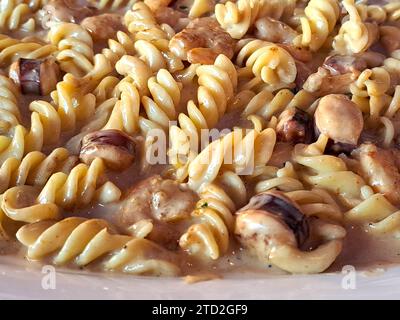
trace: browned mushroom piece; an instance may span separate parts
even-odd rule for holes
[[[207,17],[205,18],[199,18],[192,20],[188,26],[180,32],[175,35],[170,41],[169,46],[171,52],[181,59],[189,61],[190,63],[213,64],[216,58],[219,54],[223,54],[231,60],[233,56],[236,42],[224,29],[223,30],[214,18]]]
[[[380,29],[380,42],[388,53],[390,53],[398,49],[400,49],[400,35],[399,28],[395,26],[381,26]]]
[[[350,144],[356,146],[364,126],[364,123],[362,113],[356,104],[350,100],[347,96],[340,94],[331,94],[321,98],[321,99],[315,112],[314,117],[316,126],[319,132],[325,134],[336,143]]]
[[[87,30],[91,35],[94,41],[104,41],[110,39],[115,38],[117,31],[121,30],[125,30],[122,20],[122,16],[118,14],[108,13],[103,14],[85,18],[81,23],[81,26]]]
[[[167,24],[171,26],[175,31],[175,32],[179,32],[186,28],[187,26],[190,22],[191,21],[187,14],[179,10],[176,10],[170,7],[164,7],[155,11],[154,14],[156,19],[159,24]]]
[[[250,210],[255,211],[261,211],[265,214],[269,215],[276,216],[290,228],[294,234],[296,238],[298,246],[301,246],[308,238],[310,233],[308,219],[301,211],[297,204],[296,204],[281,192],[277,191],[268,191],[256,195],[252,197],[247,205],[239,210],[237,214],[242,214]]]
[[[312,73],[311,69],[304,63],[300,61],[297,60],[295,61],[296,65],[297,72],[295,81],[296,87],[299,91],[300,90],[302,89],[304,84]]]
[[[123,132],[118,130],[113,130],[102,130],[87,134],[82,140],[82,144],[80,152],[80,158],[84,163],[89,164],[96,158],[101,158],[105,162],[106,166],[113,170],[121,171],[129,167],[134,162],[135,156],[135,144],[132,138]]]
[[[318,68],[317,72],[310,75],[304,83],[303,88],[308,91],[314,93],[319,96],[323,96],[332,93],[345,94],[350,92],[350,86],[357,78],[364,69],[376,67],[382,64],[385,58],[382,54],[375,52],[366,52],[359,56],[341,55],[333,55],[326,58],[322,66]]]
[[[42,23],[43,28],[50,28],[53,23],[58,22],[66,22],[79,23],[83,19],[88,16],[92,15],[97,11],[89,5],[88,1],[84,0],[50,0],[38,13],[40,19]]]
[[[338,55],[334,55],[326,58],[323,64],[324,68],[329,70],[331,75],[336,75],[348,73],[353,73],[357,71],[361,71],[367,68],[367,64],[365,60],[354,56]]]
[[[258,19],[255,23],[255,34],[257,38],[267,41],[277,43],[291,44],[296,36],[298,36],[297,32],[289,26],[283,22],[269,17],[265,17]]]
[[[308,144],[312,142],[313,138],[313,120],[311,116],[306,112],[298,108],[293,108],[284,111],[279,117],[279,121],[276,128],[278,141],[296,143],[304,143]]]
[[[16,61],[10,66],[9,77],[21,88],[21,92],[24,94],[47,95],[54,90],[60,77],[60,69],[54,58],[50,57],[43,60],[39,59],[27,59],[21,58]]]
[[[121,208],[114,219],[116,224],[124,230],[141,221],[152,221],[153,227],[148,238],[158,243],[167,244],[170,246],[177,246],[179,238],[187,227],[186,222],[194,208],[197,198],[195,193],[175,180],[165,179],[158,175],[155,175],[141,181],[132,187],[127,193],[123,200]]]

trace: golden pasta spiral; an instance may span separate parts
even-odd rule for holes
[[[14,31],[16,30],[31,31],[31,32],[35,30],[35,21],[33,17],[33,12],[26,3],[23,3],[23,1],[17,0],[1,0],[0,25],[0,30],[9,30]]]
[[[400,19],[400,4],[396,2],[392,2],[385,5],[384,8],[388,16],[388,20],[391,21],[399,21]]]
[[[307,170],[303,171],[301,178],[310,185],[327,190],[338,196],[340,200],[344,205],[352,207],[360,203],[366,195],[370,194],[372,190],[366,183],[362,177],[348,169],[346,163],[338,157],[324,154],[328,138],[325,134],[321,134],[315,143],[308,145],[297,144],[295,147],[293,159],[297,164],[304,166]]]
[[[22,125],[18,124],[7,133],[7,135],[0,136],[0,164],[11,157],[21,160],[26,153],[33,151],[41,151],[44,145],[51,145],[57,143],[60,138],[61,132],[69,131],[75,129],[78,122],[86,120],[95,113],[95,98],[93,94],[80,94],[75,86],[74,78],[67,74],[62,81],[57,84],[57,89],[51,93],[54,106],[48,102],[40,100],[36,100],[31,103],[29,107],[31,111],[31,121],[29,130]]]
[[[220,120],[227,110],[228,105],[234,96],[237,84],[237,73],[233,64],[225,55],[219,55],[213,65],[205,65],[197,67],[196,71],[199,87],[197,91],[198,106],[192,100],[188,102],[187,109],[187,114],[181,113],[178,117],[179,126],[171,126],[169,134],[171,143],[169,152],[170,160],[174,165],[177,170],[177,178],[182,181],[187,175],[187,165],[189,158],[198,153],[198,149],[200,145],[201,130],[214,128],[218,121]]]
[[[89,1],[95,5],[97,9],[102,10],[108,8],[112,11],[115,11],[125,6],[130,7],[137,1],[135,0],[97,0],[99,1],[93,0]]]
[[[19,124],[21,118],[20,111],[18,105],[18,101],[19,91],[13,82],[6,76],[0,75],[0,132],[5,133],[9,132],[11,128]]]
[[[233,197],[240,206],[247,200],[246,188],[239,176],[230,171],[226,171],[219,176],[215,182],[208,185],[203,186],[199,193],[200,199],[196,205],[196,209],[192,213],[192,218],[194,222],[189,228],[181,237],[179,242],[180,246],[190,254],[202,257],[203,258],[215,260],[227,252],[229,246],[230,234],[233,230],[234,222],[233,212],[237,209]],[[229,189],[231,197],[227,194],[226,189]]]
[[[81,163],[75,166],[68,174],[61,172],[53,173],[41,190],[34,187],[25,185],[13,187],[7,190],[3,195],[2,208],[7,216],[13,220],[27,222],[34,222],[49,219],[57,219],[61,216],[59,208],[69,209],[83,207],[89,204],[95,199],[101,203],[107,203],[119,200],[121,192],[114,184],[108,181],[99,186],[104,170],[104,166],[103,162],[100,158],[96,158],[88,167],[86,164]]]
[[[111,64],[103,54],[94,55],[92,38],[88,32],[84,28],[77,24],[60,22],[51,26],[48,36],[49,40],[53,45],[57,46],[59,51],[56,56],[56,58],[60,65],[60,68],[64,71],[78,77],[87,76],[93,77],[100,80],[110,72],[111,72]]]
[[[71,262],[80,267],[93,263],[107,255],[106,261],[102,265],[103,269],[109,271],[121,271],[133,274],[141,274],[157,276],[176,276],[180,273],[180,269],[173,261],[174,255],[151,241],[144,239],[136,239],[131,236],[122,235],[115,232],[115,228],[106,221],[101,219],[89,219],[77,217],[71,217],[59,221],[47,220],[25,225],[17,231],[17,238],[27,249],[26,258],[33,260],[41,260],[53,254],[53,264],[62,265]]]
[[[343,4],[349,15],[349,19],[345,22],[344,22],[340,28],[339,33],[334,39],[332,44],[333,48],[341,54],[358,54],[366,51],[379,37],[379,30],[376,24],[368,23],[364,22],[353,0],[344,0]]]
[[[347,223],[360,224],[364,226],[368,231],[374,234],[392,234],[399,235],[400,225],[400,211],[387,200],[384,195],[377,193],[368,197],[358,205],[352,208],[344,214],[345,220]]]
[[[293,108],[298,108],[302,110],[307,111],[316,100],[316,97],[304,90],[300,90],[298,93],[294,94],[288,89],[284,89],[280,90],[274,94],[270,91],[264,89],[254,96],[249,102],[242,113],[243,117],[248,117],[254,115],[261,116],[263,120],[270,121],[273,117],[277,117],[285,110]]]
[[[295,1],[289,0],[239,0],[235,3],[228,0],[225,4],[220,3],[215,6],[215,16],[220,25],[224,29],[235,39],[241,39],[253,25],[256,20],[263,17],[268,16],[275,19],[279,19],[292,14],[295,6]]]
[[[177,114],[177,108],[180,102],[182,85],[174,79],[170,72],[164,69],[162,69],[157,72],[156,76],[152,77],[148,80],[148,88],[152,97],[147,96],[143,96],[141,101],[147,117],[140,117],[139,124],[141,131],[146,133],[152,129],[159,129],[167,131],[170,125],[170,121],[176,120]]]
[[[17,39],[4,35],[0,34],[0,65],[4,66],[9,64],[19,58],[34,59],[40,59],[45,58],[53,54],[57,51],[57,47],[51,44],[44,44],[27,40],[21,40]]]
[[[48,156],[38,151],[33,151],[29,153],[21,160],[14,158],[9,158],[0,166],[0,193],[2,193],[11,187],[21,185],[44,186],[52,174],[56,172],[61,172],[68,173],[76,163],[78,159],[76,156],[71,156],[66,148],[55,148]]]
[[[116,62],[125,55],[132,55],[135,53],[134,40],[131,36],[126,33],[122,31],[118,31],[116,35],[116,39],[108,39],[108,47],[103,49],[102,53],[108,60],[112,66],[115,66]]]
[[[127,133],[131,135],[137,132],[139,124],[140,96],[138,91],[134,84],[129,81],[129,79],[124,80],[119,83],[117,87],[120,94],[120,99],[116,102],[108,119],[108,120],[103,129],[116,129]]]
[[[391,57],[384,60],[383,66],[363,70],[355,82],[351,84],[350,89],[352,95],[352,99],[364,113],[368,115],[369,117],[368,125],[375,127],[379,124],[379,117],[384,116],[392,119],[398,112],[398,93],[400,81],[398,74],[400,70],[400,50],[396,50],[392,52]]]
[[[167,25],[159,25],[156,20],[153,14],[146,4],[142,2],[138,2],[133,5],[132,9],[125,14],[124,18],[125,24],[130,32],[134,35],[135,42],[134,45],[137,56],[145,62],[150,68],[152,72],[156,72],[161,69],[167,69],[171,72],[175,72],[184,68],[182,61],[173,54],[169,49],[169,40],[173,37],[175,33],[172,28]]]
[[[254,190],[256,194],[272,190],[278,190],[282,192],[293,201],[298,204],[302,212],[307,216],[315,216],[322,219],[337,221],[342,221],[343,215],[339,207],[331,195],[326,190],[315,188],[308,190],[301,180],[300,176],[296,172],[296,170],[291,162],[286,162],[284,168],[279,168],[271,166],[266,166],[257,168],[254,174],[245,178],[249,182],[255,185]]]
[[[339,17],[340,11],[339,2],[336,0],[328,0],[324,1],[316,0],[310,0],[304,10],[305,16],[300,18],[302,34],[295,38],[294,44],[299,46],[311,48],[309,49],[315,52],[321,48],[324,44],[333,30]]]
[[[297,72],[295,61],[291,55],[284,49],[273,43],[266,42],[261,40],[253,40],[246,44],[239,52],[236,61],[239,66],[245,66],[252,71],[254,75],[275,89],[287,87],[293,83],[296,78]]]
[[[190,163],[188,168],[189,186],[194,190],[199,190],[205,185],[212,183],[217,177],[221,170],[227,170],[235,172],[240,175],[252,174],[257,167],[265,165],[270,159],[276,140],[276,135],[273,129],[268,128],[260,132],[252,129],[248,130],[236,129],[211,143],[198,154]]]
[[[368,5],[364,3],[357,3],[356,6],[357,10],[359,13],[363,21],[367,21],[366,20],[378,23],[379,24],[385,22],[387,18],[387,13],[384,7],[377,5]]]

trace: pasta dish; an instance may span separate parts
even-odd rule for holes
[[[351,0],[38,0],[0,0],[0,255],[15,255],[28,260],[71,268],[156,276],[189,276],[188,281],[243,271],[301,274],[337,271],[347,264],[362,268],[377,265],[400,263],[400,49],[400,0],[355,1]]]

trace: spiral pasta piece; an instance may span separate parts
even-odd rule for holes
[[[33,151],[29,153],[21,160],[14,158],[9,158],[0,166],[0,193],[2,193],[11,187],[21,185],[43,186],[54,172],[61,172],[68,173],[76,163],[78,159],[76,156],[70,156],[69,152],[64,148],[56,148],[47,156],[39,151]]]
[[[221,27],[227,31],[232,37],[236,39],[240,39],[244,36],[255,21],[259,17],[259,13],[262,7],[262,1],[258,0],[239,0],[235,3],[229,1],[224,4],[217,4],[215,7],[215,16]]]
[[[315,216],[325,220],[342,221],[343,215],[338,205],[331,195],[326,190],[315,188],[308,190],[301,180],[300,176],[296,172],[295,168],[291,162],[286,162],[284,168],[279,168],[271,166],[259,167],[252,176],[245,177],[247,182],[248,181],[255,185],[254,190],[256,194],[272,190],[278,190],[282,192],[293,201],[298,204],[302,212],[307,216]]]
[[[6,76],[0,75],[0,130],[3,134],[7,132],[13,127],[20,123],[20,111],[18,107],[18,101],[19,91],[13,82]]]
[[[215,6],[215,16],[220,25],[224,29],[235,39],[241,39],[253,25],[257,19],[267,16],[277,19],[283,18],[292,14],[295,6],[295,1],[289,0],[278,1],[252,0],[239,0],[235,3],[228,1],[224,4],[220,3]]]
[[[142,60],[135,56],[125,55],[117,62],[115,67],[117,72],[121,75],[125,76],[125,78],[134,84],[138,90],[141,96],[149,94],[148,85],[148,81],[153,75],[153,73],[147,64]]]
[[[242,113],[243,117],[248,117],[254,115],[261,116],[263,120],[270,121],[273,117],[277,117],[284,111],[293,108],[298,108],[307,112],[316,100],[316,97],[310,93],[304,90],[300,90],[298,93],[294,94],[288,89],[283,89],[274,94],[270,91],[264,89],[254,96],[248,103]]]
[[[225,55],[219,55],[213,65],[209,65],[199,66],[196,70],[199,87],[197,91],[198,106],[193,101],[189,101],[187,107],[187,115],[183,113],[179,114],[178,119],[179,126],[171,126],[169,135],[171,143],[169,154],[171,163],[173,163],[177,170],[177,178],[181,180],[187,177],[187,165],[189,158],[198,153],[200,144],[201,132],[204,129],[212,129],[218,122],[227,110],[227,106],[232,99],[236,90],[237,82],[237,73],[233,64]]]
[[[41,203],[55,203],[64,208],[70,208],[74,206],[82,207],[90,203],[95,197],[97,192],[99,196],[104,196],[103,200],[106,202],[112,202],[119,199],[121,193],[119,189],[110,182],[107,182],[100,187],[100,189],[97,187],[99,178],[104,173],[104,164],[100,159],[96,159],[88,166],[84,164],[79,164],[72,169],[68,175],[64,173],[56,173],[52,175],[41,191],[38,197],[38,201]]]
[[[1,7],[0,18],[0,30],[9,30],[13,31],[16,30],[29,31],[31,32],[35,30],[35,21],[33,17],[33,12],[26,3],[18,0],[1,0],[0,7]]]
[[[170,122],[176,119],[177,114],[176,110],[180,102],[182,85],[174,79],[172,75],[166,69],[162,69],[157,72],[156,76],[152,77],[148,80],[148,88],[152,97],[147,96],[143,96],[141,100],[146,114],[146,118],[140,116],[139,123],[142,132],[147,132],[152,129],[159,129],[167,131],[170,125]]]
[[[124,22],[130,32],[135,35],[135,40],[144,40],[153,41],[164,44],[168,42],[168,34],[161,27],[157,22],[152,11],[150,9],[144,2],[138,2],[132,5],[131,10],[127,11],[124,16]]]
[[[62,82],[59,82],[55,91],[51,93],[55,107],[48,102],[39,100],[33,101],[29,107],[31,111],[31,122],[29,130],[23,126],[18,124],[6,135],[0,136],[0,165],[9,158],[14,158],[21,160],[24,155],[32,151],[41,151],[44,145],[50,145],[58,142],[62,132],[75,129],[77,122],[85,120],[92,116],[95,110],[95,98],[93,94],[79,95],[74,84],[74,79],[67,74]]]
[[[156,72],[161,69],[167,69],[171,72],[175,72],[184,68],[182,61],[173,54],[169,49],[169,41],[175,33],[168,25],[158,25],[154,15],[145,3],[139,2],[133,5],[132,9],[125,14],[124,21],[129,30],[134,36],[135,41],[134,46],[137,56],[145,62],[150,68],[152,72]]]
[[[379,116],[384,114],[391,103],[392,97],[388,94],[390,91],[392,83],[391,78],[391,73],[384,67],[378,67],[371,69],[365,69],[359,76],[355,82],[350,85],[350,90],[352,94],[352,101],[355,102],[362,112],[368,115],[370,119],[369,124],[378,124]]]
[[[116,102],[108,119],[108,120],[103,129],[116,129],[127,133],[131,135],[137,132],[139,125],[140,97],[139,93],[135,85],[128,80],[122,80],[118,85],[118,91],[120,91],[120,99]]]
[[[365,23],[362,19],[353,0],[344,0],[343,4],[349,15],[349,20],[343,23],[339,31],[339,34],[334,38],[332,46],[335,50],[341,54],[358,54],[366,51],[379,37],[379,30],[376,24],[369,23]]]
[[[122,7],[130,7],[137,1],[135,0],[98,0],[100,1],[91,0],[90,2],[94,4],[98,10],[103,10],[107,8],[108,8],[112,11],[115,11],[121,8]]]
[[[359,204],[346,212],[344,216],[347,223],[358,224],[362,225],[370,232],[374,234],[393,234],[399,235],[400,229],[400,211],[387,200],[384,195],[377,193],[367,198]]]
[[[264,166],[270,159],[276,140],[276,135],[273,129],[268,128],[260,132],[253,129],[247,130],[236,129],[219,139],[212,142],[191,161],[188,168],[189,186],[194,190],[199,190],[205,185],[212,183],[216,178],[221,170],[227,170],[232,171],[240,175],[245,175],[252,174],[257,167]]]
[[[61,69],[75,75],[80,75],[82,71],[86,74],[93,69],[93,60],[94,56],[93,47],[93,41],[89,33],[79,25],[71,23],[58,23],[57,25],[53,25],[48,34],[49,41],[58,47],[59,51],[57,55],[57,59],[60,63]]]
[[[325,1],[315,0],[308,1],[308,3],[304,11],[305,16],[300,18],[302,34],[295,38],[294,44],[299,46],[306,47],[315,52],[322,47],[333,30],[339,17],[340,11],[338,0],[329,0]]]
[[[89,219],[77,217],[71,217],[59,221],[47,220],[25,225],[17,231],[17,238],[27,249],[26,258],[33,260],[40,260],[53,254],[53,263],[57,265],[63,265],[69,262],[81,267],[94,263],[109,254],[102,263],[102,269],[110,271],[120,270],[127,273],[163,276],[177,276],[180,272],[179,267],[173,263],[173,254],[149,240],[143,239],[136,239],[130,236],[115,233],[115,228],[106,221],[101,219]]]
[[[98,105],[102,103],[107,100],[115,97],[115,89],[118,85],[120,81],[121,80],[114,76],[107,76],[100,81],[93,91],[94,96],[95,94],[96,100],[96,105]]]
[[[72,168],[68,174],[61,172],[53,173],[44,186],[39,190],[34,187],[25,185],[13,187],[7,190],[3,195],[2,208],[7,216],[13,220],[27,222],[34,222],[49,219],[58,219],[60,216],[60,208],[66,209],[77,208],[87,206],[94,198],[101,203],[107,203],[119,200],[121,192],[114,184],[108,181],[99,186],[99,181],[103,174],[104,170],[104,166],[103,162],[100,158],[96,158],[88,167],[86,164],[81,163]]]
[[[103,49],[102,53],[110,62],[112,66],[115,66],[116,62],[125,55],[132,55],[135,53],[134,40],[131,36],[126,33],[122,31],[118,31],[116,35],[116,39],[108,39],[108,47]]]
[[[28,40],[21,40],[17,39],[4,35],[0,34],[0,65],[7,65],[15,61],[19,58],[34,59],[40,59],[45,58],[53,54],[57,51],[57,47],[51,44],[43,44],[35,42]]]
[[[79,92],[76,81],[71,74],[64,75],[64,80],[58,83],[55,90],[51,94],[53,101],[60,119],[61,129],[67,131],[75,129],[77,121],[86,121],[94,113],[95,107],[95,99],[94,95],[90,93],[86,94],[83,90]]]
[[[375,22],[379,24],[385,22],[387,19],[387,13],[384,7],[377,5],[370,5],[363,3],[357,3],[356,6],[357,10],[361,17],[363,21],[370,21]]]
[[[398,113],[400,97],[400,79],[398,75],[400,71],[400,50],[396,50],[391,53],[391,57],[385,59],[382,66],[364,70],[359,76],[355,82],[350,85],[350,90],[352,94],[352,101],[355,102],[362,112],[367,115],[366,127],[376,129],[381,125],[383,132],[383,141],[386,146],[390,145],[394,137],[394,128],[392,120]]]
[[[112,71],[111,64],[104,54],[100,54],[94,55],[92,38],[88,32],[78,24],[61,22],[54,25],[52,25],[48,34],[49,41],[58,48],[59,52],[57,53],[56,58],[59,63],[62,70],[77,77],[81,77],[86,76],[87,80],[93,78],[97,80],[100,80]]]
[[[246,44],[239,52],[236,61],[239,66],[245,65],[247,69],[251,69],[255,76],[274,88],[275,89],[286,87],[294,82],[297,74],[297,70],[295,62],[292,56],[284,49],[275,44],[259,40],[253,40]]]
[[[269,262],[288,272],[295,274],[310,274],[323,272],[332,264],[341,252],[343,247],[343,241],[346,236],[346,230],[339,225],[330,223],[317,219],[312,221],[311,226],[312,231],[322,242],[318,247],[312,250],[303,251],[296,246],[278,240],[276,246],[271,252],[268,257]]]
[[[400,4],[396,2],[390,2],[384,6],[384,8],[388,16],[388,20],[391,21],[399,21],[400,19]]]
[[[200,199],[196,205],[196,209],[192,213],[192,217],[194,222],[189,228],[181,237],[179,242],[180,246],[190,254],[209,259],[216,260],[222,255],[227,252],[229,244],[229,234],[233,231],[234,219],[232,214],[236,209],[236,203],[232,200],[234,196],[241,206],[247,199],[246,190],[242,180],[234,173],[230,171],[225,171],[214,183],[204,186],[199,193]],[[232,199],[224,190],[229,189]]]
[[[345,205],[351,207],[357,205],[373,192],[371,188],[367,185],[362,177],[348,169],[346,164],[341,158],[323,154],[329,137],[321,134],[316,142],[308,146],[299,144],[295,146],[293,159],[296,163],[301,165],[308,169],[302,175],[302,179],[310,185],[329,191],[338,196],[339,200]]]

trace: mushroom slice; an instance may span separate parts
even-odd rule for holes
[[[135,144],[133,139],[122,131],[109,129],[111,130],[103,130],[90,133],[83,138],[80,153],[80,158],[84,163],[89,164],[96,158],[102,158],[108,168],[115,170],[123,170],[130,166],[133,162],[135,157]]]
[[[356,104],[347,97],[347,96],[339,94],[331,94],[321,98],[321,99],[315,112],[314,117],[316,126],[319,132],[325,134],[336,143],[340,143],[353,145],[357,145],[359,138],[364,126],[364,122],[362,113]]]
[[[309,225],[306,217],[295,203],[283,194],[277,191],[269,191],[258,194],[252,197],[247,205],[239,210],[236,214],[239,214],[249,210],[261,210],[268,214],[272,214],[278,217],[292,230],[296,237],[299,246],[302,245],[309,236]]]
[[[311,116],[306,112],[298,108],[292,108],[286,110],[280,115],[276,130],[277,132],[277,136],[279,141],[296,143],[303,143],[308,144],[312,142],[313,138],[313,121]]]
[[[45,59],[27,59],[21,58],[16,61],[10,66],[9,77],[20,87],[23,94],[28,94],[47,95],[54,90],[59,79],[60,71],[58,66],[54,58],[49,57]]]

